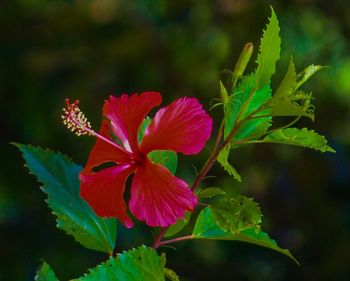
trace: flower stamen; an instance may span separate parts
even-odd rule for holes
[[[78,136],[85,135],[95,135],[95,132],[91,129],[91,125],[88,121],[84,114],[79,108],[79,100],[77,100],[71,104],[69,99],[67,97],[65,100],[66,104],[66,108],[62,108],[64,113],[61,117],[64,125]]]

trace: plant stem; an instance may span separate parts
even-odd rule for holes
[[[220,144],[218,140],[216,146],[213,152],[206,162],[197,176],[193,184],[192,185],[191,190],[194,191],[197,189],[200,183],[212,167],[216,161],[217,158],[221,150],[228,145],[233,138],[237,131],[241,123],[242,122],[238,122],[234,127],[228,137]],[[167,228],[162,228],[161,230],[155,239],[152,246],[155,250],[156,249],[161,245],[163,245],[167,244],[166,241],[161,241],[167,231],[169,227],[165,227]],[[219,130],[218,137],[220,139],[221,139],[223,127],[222,125]]]
[[[160,241],[158,244],[159,246],[163,245],[177,242],[187,240],[194,239],[194,236],[192,235],[187,235],[189,236],[185,236],[172,239]]]

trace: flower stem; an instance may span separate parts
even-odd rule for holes
[[[187,235],[189,236],[185,236],[172,239],[160,241],[158,244],[159,246],[173,243],[186,240],[194,239],[194,236],[192,235]]]
[[[213,152],[205,163],[192,185],[191,190],[194,191],[197,189],[200,183],[207,174],[214,164],[221,150],[227,146],[231,141],[236,133],[241,123],[242,122],[237,122],[237,123],[232,130],[228,137],[220,144],[219,144],[222,136],[223,130],[223,126],[220,126],[219,133],[218,131],[218,136],[215,147]],[[161,241],[167,231],[169,227],[165,227],[167,228],[162,228],[161,230],[155,239],[152,246],[156,250],[159,246],[164,245],[168,243],[167,241],[172,241],[169,243],[172,243],[176,238],[171,240]],[[187,240],[185,239],[181,239],[180,240],[176,240],[176,241]],[[243,123],[246,120],[242,120]],[[190,236],[186,236],[184,237],[188,237]]]

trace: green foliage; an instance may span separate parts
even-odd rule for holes
[[[253,199],[240,195],[233,197],[226,196],[214,202],[211,206],[211,208],[215,222],[225,231],[230,232],[234,234],[246,229],[250,228],[254,228],[259,229],[261,223],[261,219],[262,215],[258,204],[253,201]]]
[[[286,97],[294,91],[296,87],[296,81],[297,77],[295,67],[293,62],[291,59],[287,72],[284,77],[281,83],[277,89],[274,95],[274,99],[276,99],[282,97]]]
[[[86,275],[78,279],[74,279],[77,281],[99,281],[103,280],[114,281],[165,281],[165,271],[164,267],[165,263],[165,256],[160,257],[154,249],[144,246],[139,246],[141,247],[124,252],[116,257],[112,257],[107,261],[90,270]]]
[[[297,260],[296,260],[288,250],[280,248],[275,241],[269,238],[268,234],[259,229],[253,228],[248,228],[240,232],[234,233],[228,232],[222,229],[215,221],[211,208],[207,207],[201,211],[196,223],[195,227],[193,231],[193,237],[199,239],[226,240],[239,241],[247,243],[253,244],[274,250],[287,256],[298,264]]]
[[[47,194],[47,203],[57,217],[57,227],[63,230],[74,237],[74,239],[87,248],[103,252],[109,253],[113,251],[115,245],[116,235],[116,219],[105,219],[98,217],[83,199],[79,195],[80,185],[78,177],[82,168],[71,161],[69,158],[62,154],[29,145],[16,144],[22,153],[30,172],[44,185],[41,188],[43,192]]]
[[[173,174],[175,174],[177,167],[177,154],[173,151],[166,151],[154,150],[156,151],[151,151],[148,155],[148,156],[154,163],[159,164],[164,166]],[[138,140],[139,144],[141,142],[146,130],[152,119],[148,117],[146,117],[141,124],[138,133]]]
[[[217,160],[225,170],[229,174],[234,177],[237,181],[241,182],[241,177],[233,166],[228,162],[228,158],[230,150],[230,144],[229,144],[221,150],[217,158]]]
[[[211,198],[218,195],[224,195],[225,193],[226,192],[221,189],[216,187],[211,187],[203,189],[202,189],[197,192],[197,196],[199,199],[210,198]]]
[[[326,138],[323,136],[318,134],[312,130],[308,130],[307,128],[300,129],[294,128],[289,128],[285,129],[282,129],[274,132],[266,136],[261,142],[277,143],[293,145],[305,147],[310,148],[324,152],[334,152],[336,151],[329,146],[328,147]]]
[[[234,91],[229,100],[225,108],[225,128],[224,135],[226,138],[235,127],[237,127],[237,131],[234,137],[234,140],[257,138],[267,131],[271,124],[271,117],[263,117],[252,119],[256,114],[263,115],[268,114],[270,110],[260,110],[265,103],[271,98],[271,89],[268,84],[258,90],[256,87],[256,74],[252,74],[245,77]]]
[[[303,71],[297,75],[298,80],[296,84],[296,89],[297,89],[308,80],[317,72],[322,69],[327,68],[324,66],[316,65],[312,64],[304,69],[304,71]]]
[[[36,273],[35,280],[36,281],[58,281],[58,280],[54,272],[48,264],[44,261],[43,262],[41,266]]]
[[[266,29],[263,34],[259,50],[259,54],[257,58],[257,62],[258,66],[257,71],[257,87],[260,88],[265,86],[270,80],[272,76],[275,72],[276,64],[280,57],[281,45],[281,39],[279,35],[280,27],[276,16],[272,7],[272,14]]]
[[[174,224],[169,227],[164,237],[169,237],[173,236],[179,232],[188,224],[191,217],[191,212],[187,212],[187,210],[183,219],[180,219]]]
[[[154,150],[156,151],[151,151],[148,155],[149,158],[155,163],[160,164],[164,166],[173,174],[175,174],[177,167],[177,154],[173,151],[166,151]]]

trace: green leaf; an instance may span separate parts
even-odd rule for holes
[[[308,80],[317,72],[322,69],[327,68],[326,66],[315,65],[313,64],[304,69],[304,71],[303,71],[297,75],[298,80],[296,84],[296,89],[297,89]]]
[[[203,189],[202,189],[198,191],[197,196],[200,199],[207,198],[211,198],[218,195],[224,195],[226,192],[219,188],[215,187],[211,187]]]
[[[294,92],[296,85],[296,73],[294,64],[292,60],[291,59],[289,67],[281,83],[277,89],[273,97],[275,99],[283,97],[287,97],[290,94]]]
[[[141,246],[137,248],[124,252],[116,257],[112,257],[107,261],[90,270],[88,274],[76,280],[77,281],[100,281],[104,280],[113,281],[165,281],[164,262],[165,256],[160,257],[154,249],[145,246]]]
[[[115,245],[116,235],[116,219],[105,219],[98,217],[83,199],[79,196],[80,185],[78,177],[82,167],[75,164],[69,158],[62,154],[29,145],[15,144],[21,151],[28,167],[30,171],[43,185],[41,189],[48,196],[46,201],[53,212],[57,217],[57,227],[63,230],[74,237],[76,241],[80,243],[87,248],[103,252],[109,253],[113,251]]]
[[[257,80],[258,88],[265,86],[270,80],[276,69],[276,64],[280,57],[281,45],[281,39],[279,35],[280,29],[277,17],[272,8],[272,14],[266,29],[263,34],[259,50],[260,51],[257,60],[258,67],[257,70]]]
[[[138,130],[138,143],[141,143],[142,140],[146,130],[148,126],[151,122],[152,120],[151,118],[147,116],[143,121],[140,126]]]
[[[175,174],[177,167],[177,154],[173,151],[168,151],[154,150],[156,151],[152,151],[147,155],[154,163],[159,164],[164,166],[173,174]],[[142,140],[147,127],[151,122],[152,118],[146,117],[141,124],[138,133],[138,142],[140,143]]]
[[[188,224],[191,217],[191,212],[187,212],[187,210],[183,219],[180,219],[174,224],[169,227],[164,237],[169,237],[173,236],[179,232]]]
[[[271,99],[271,89],[269,85],[257,90],[256,89],[256,75],[253,74],[244,78],[231,96],[225,107],[225,125],[224,136],[226,138],[237,124],[244,119],[250,117],[268,114],[271,109],[262,109],[263,105]],[[240,125],[239,129],[235,135],[234,140],[239,140],[245,138],[249,139],[252,138],[257,138],[267,131],[267,130],[271,125],[271,117],[262,117],[249,120]]]
[[[251,228],[255,228],[259,229],[261,223],[261,219],[262,215],[258,204],[253,201],[253,199],[240,195],[232,197],[226,196],[217,201],[211,205],[211,208],[215,222],[219,226],[226,231],[234,234],[240,232],[245,229]]]
[[[35,280],[36,281],[58,281],[58,279],[55,274],[54,272],[48,264],[44,261],[43,262],[43,263],[36,273]]]
[[[288,97],[282,97],[273,103],[271,112],[271,116],[302,116],[307,117],[313,120],[314,120],[314,115],[313,106],[309,104],[312,97],[310,94],[309,96],[302,101],[303,103],[304,104],[300,105],[295,101],[291,101]],[[291,97],[295,97],[293,94]]]
[[[228,162],[228,158],[230,150],[230,145],[227,145],[226,147],[221,150],[217,158],[217,160],[225,170],[228,174],[232,175],[237,181],[241,182],[241,177],[233,166]]]
[[[166,268],[164,268],[165,277],[170,280],[173,281],[180,281],[180,280],[178,276],[173,270]]]
[[[305,147],[321,151],[322,152],[334,152],[336,151],[329,146],[328,147],[326,138],[323,136],[318,134],[312,130],[308,130],[307,128],[300,129],[294,128],[289,128],[285,129],[282,129],[274,132],[266,136],[261,142],[277,143],[293,145]]]
[[[177,167],[177,154],[173,151],[165,151],[155,150],[148,153],[148,156],[154,163],[159,164],[164,166],[173,174],[175,174]]]
[[[213,215],[212,210],[208,207],[201,211],[196,223],[193,233],[193,237],[199,239],[226,240],[239,241],[247,243],[253,244],[274,250],[287,256],[299,265],[298,261],[292,256],[292,254],[288,250],[280,248],[275,241],[269,238],[268,234],[263,231],[252,228],[246,229],[238,233],[234,234],[225,231],[216,224]]]

